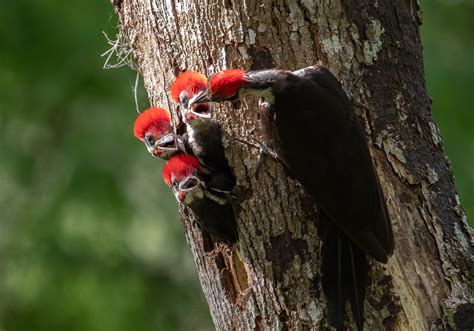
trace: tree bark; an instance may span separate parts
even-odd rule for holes
[[[353,101],[354,109],[364,124],[371,151],[388,204],[395,235],[396,250],[386,266],[372,261],[365,306],[365,329],[376,330],[470,329],[474,314],[473,289],[474,270],[472,234],[456,193],[453,177],[443,150],[441,137],[431,115],[431,100],[426,91],[419,28],[421,23],[420,10],[415,0],[388,2],[345,0],[281,0],[275,1],[231,0],[124,0],[113,2],[120,21],[120,33],[127,41],[152,104],[168,107],[177,124],[176,105],[169,99],[168,89],[176,74],[191,69],[210,75],[224,68],[239,66],[248,69],[275,67],[294,70],[322,61],[342,82]],[[234,139],[263,139],[254,100],[246,99],[240,109],[216,105],[215,116],[223,126],[226,155],[238,181],[235,194],[238,198],[235,205],[240,241],[234,248],[215,241],[198,229],[186,207],[181,209],[182,221],[216,328],[220,330],[283,329],[329,329],[325,298],[320,285],[320,242],[315,226],[317,209],[297,182],[288,177],[283,167],[273,159],[266,158],[260,170],[256,172],[259,150]],[[311,153],[311,141],[306,141],[307,149]]]

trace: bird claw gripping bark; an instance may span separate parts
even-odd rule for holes
[[[354,94],[354,90],[356,86],[362,78],[365,73],[365,68],[363,68],[358,75],[351,83],[347,90],[347,94],[349,98],[349,99],[353,100]]]
[[[384,264],[394,249],[394,238],[384,196],[372,161],[363,126],[354,112],[349,98],[364,73],[360,73],[345,92],[337,78],[320,64],[294,71],[272,69],[246,72],[241,68],[223,70],[210,78],[207,102],[235,101],[250,95],[263,99],[265,105],[259,104],[259,114],[266,137],[278,137],[280,145],[278,152],[284,155],[286,169],[291,167],[290,175],[300,183],[323,211],[332,230],[323,240],[322,251],[322,286],[328,302],[331,324],[339,330],[344,329],[344,305],[349,301],[352,307],[352,315],[359,331],[363,330],[363,305],[367,284],[368,270],[367,255]],[[265,153],[281,161],[279,155],[272,153],[263,144],[243,141],[247,144],[258,148],[261,152],[260,162]],[[311,144],[311,151],[304,150],[304,143]]]
[[[246,139],[244,139],[233,137],[234,140],[238,141],[247,145],[258,149],[259,150],[259,154],[254,175],[257,176],[262,165],[265,156],[270,156],[274,159],[279,162],[286,168],[288,168],[288,167],[284,159],[279,156],[276,152],[264,144],[257,140],[255,140],[252,142]]]

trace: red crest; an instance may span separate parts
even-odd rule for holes
[[[147,131],[152,127],[158,132],[158,136],[165,131],[169,130],[170,117],[168,112],[162,108],[158,107],[152,107],[140,113],[135,121],[134,126],[134,136],[142,141]]]
[[[215,74],[210,80],[210,90],[211,94],[220,97],[224,98],[229,97],[235,95],[238,91],[247,81],[244,76],[245,72],[243,69],[238,68],[232,69],[224,70]]]
[[[181,154],[176,156],[175,156],[168,160],[163,169],[162,174],[165,183],[169,186],[171,186],[173,176],[178,182],[188,176],[193,174],[194,170],[200,170],[200,165],[198,160],[195,156],[187,154]]]
[[[191,71],[187,71],[180,74],[171,85],[170,93],[173,100],[178,103],[180,102],[180,95],[182,91],[186,91],[189,98],[198,92],[202,91],[207,89],[208,82],[206,77],[202,74],[198,72]]]

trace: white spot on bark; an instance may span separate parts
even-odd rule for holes
[[[241,53],[242,59],[247,60],[249,58],[246,48],[242,46],[239,46],[238,48],[240,55]]]
[[[274,54],[274,58],[275,58],[277,63],[279,63],[283,61],[283,53],[282,46],[281,48],[280,46],[273,49]]]
[[[170,17],[173,18],[174,18],[173,12],[173,8],[174,6],[171,0],[167,0],[165,1],[166,7],[166,8]]]
[[[182,13],[183,11],[183,5],[185,5],[179,2],[177,2],[175,6],[177,13]]]
[[[266,32],[267,28],[265,24],[261,23],[258,26],[257,31],[258,29],[258,32],[262,33]]]
[[[288,4],[289,8],[289,14],[287,18],[287,22],[290,24],[297,22],[301,22],[305,19],[304,18],[303,14],[299,6],[295,2],[291,2]]]
[[[455,198],[456,204],[459,205],[461,204],[459,195],[457,194],[456,193]]]
[[[295,22],[291,24],[290,27],[290,31],[295,32],[297,32],[299,30],[299,26],[297,22]]]
[[[316,322],[321,320],[322,318],[322,309],[317,306],[314,302],[311,302],[308,306],[308,313],[310,316],[313,322]]]
[[[302,0],[301,2],[308,11],[311,22],[314,23],[316,22],[316,5],[315,1],[309,0]]]
[[[437,127],[435,123],[431,122],[429,122],[429,124],[431,131],[431,137],[436,146],[440,144],[442,139],[440,135],[439,129]]]
[[[385,31],[379,20],[373,18],[369,18],[370,22],[366,27],[366,32],[368,40],[364,41],[364,52],[365,64],[372,65],[377,58],[377,53],[381,50],[382,46],[382,42],[381,37]]]
[[[222,144],[224,148],[229,148],[230,144],[230,142],[228,138],[224,136],[223,138],[222,136]]]
[[[459,223],[455,223],[454,228],[455,235],[458,241],[463,248],[467,251],[469,251],[470,246],[471,248],[472,243],[469,243],[467,238],[466,237],[465,233],[461,230],[460,225]]]
[[[395,106],[398,111],[399,115],[401,121],[406,121],[408,117],[406,112],[404,111],[406,106],[405,101],[402,94],[398,93],[395,98]]]
[[[348,43],[344,45],[346,56],[349,60],[352,60],[354,56],[354,50],[352,46],[352,44],[348,44]],[[351,62],[352,61],[347,61],[343,63],[345,68],[350,69],[352,65]]]
[[[252,29],[248,29],[248,34],[246,38],[245,37],[245,42],[247,45],[251,45],[255,44],[256,38],[256,33]]]
[[[396,157],[396,159],[404,164],[406,163],[406,160],[403,154],[403,150],[399,147],[393,139],[389,138],[385,143],[384,146],[385,150],[392,155]]]
[[[427,164],[428,173],[427,178],[430,184],[433,184],[437,182],[439,178],[438,175],[435,170],[429,167],[429,164]]]
[[[342,48],[342,47],[339,39],[337,35],[333,35],[330,39],[326,39],[322,40],[322,43],[323,49],[327,55],[331,56],[336,54],[343,49]]]

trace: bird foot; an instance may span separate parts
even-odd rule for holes
[[[257,140],[253,139],[253,142],[246,139],[243,139],[234,137],[234,139],[249,146],[259,149],[260,154],[259,154],[256,167],[255,174],[256,175],[257,175],[260,169],[264,159],[267,155],[272,157],[274,159],[279,162],[286,168],[288,168],[288,167],[284,159],[278,155],[275,151],[264,144]]]
[[[346,92],[350,100],[353,100],[354,98],[354,90],[358,83],[362,78],[365,73],[365,68],[363,68],[358,75],[351,83]]]

